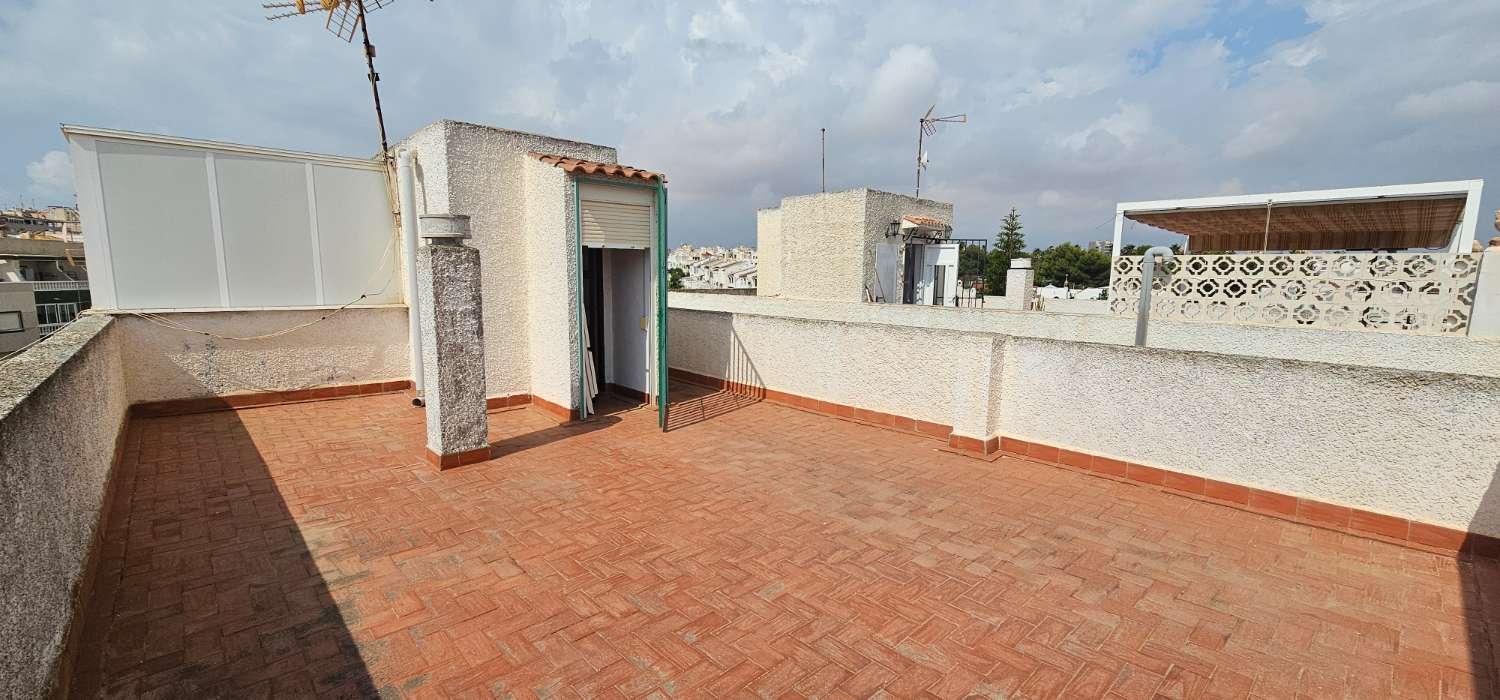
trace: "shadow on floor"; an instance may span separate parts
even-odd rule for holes
[[[692,384],[673,382],[670,388],[672,398],[669,407],[666,430],[670,431],[690,426],[762,401],[762,397],[744,393],[736,393],[726,390],[712,389]]]
[[[184,697],[313,696],[374,697],[378,692],[345,619],[356,612],[351,604],[340,605],[331,590],[358,580],[356,575],[325,580],[313,552],[344,547],[335,530],[299,525],[275,485],[271,470],[236,411],[131,420],[101,545],[101,560],[85,617],[77,664],[69,689],[71,697]],[[315,447],[278,457],[278,473],[321,467]],[[307,541],[304,531],[329,533]]]
[[[491,442],[491,460],[515,454],[561,440],[607,428],[620,422],[621,418],[614,414],[624,409],[610,405],[610,410],[606,410],[604,403],[595,405],[601,411],[585,420],[561,423],[551,427]]]

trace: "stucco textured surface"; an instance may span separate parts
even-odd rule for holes
[[[425,387],[425,404],[427,448],[438,455],[456,454],[488,445],[486,418],[484,332],[482,320],[481,268],[478,250],[461,245],[441,244],[419,248],[416,261],[418,302],[422,311],[420,325]]]
[[[528,158],[524,168],[526,219],[524,257],[515,272],[526,277],[529,291],[526,320],[529,331],[529,344],[519,351],[528,352],[531,359],[528,389],[532,394],[564,407],[575,407],[579,401],[575,390],[579,369],[578,275],[580,262],[577,255],[575,194],[576,182],[559,168]]]
[[[1438,371],[1500,377],[1500,339],[1429,336],[1330,330],[1318,330],[1168,321],[1152,321],[1148,343],[1154,347],[1387,368]],[[883,304],[848,303],[719,295],[671,293],[668,305],[673,309],[690,309],[820,320],[867,323],[1126,345],[1133,345],[1135,319],[1102,315]]]
[[[559,222],[554,211],[538,213],[527,209],[533,196],[527,174],[543,167],[562,177],[562,171],[525,155],[532,151],[609,163],[618,162],[614,148],[473,124],[446,120],[425,127],[400,144],[414,151],[419,183],[418,201],[423,213],[464,214],[471,216],[471,245],[480,251],[483,264],[484,324],[491,331],[486,339],[486,393],[492,397],[531,392],[568,406],[568,388],[556,392],[549,381],[533,388],[533,362],[554,363],[565,349],[548,343],[540,355],[533,351],[534,296],[563,296],[572,288],[554,264],[535,270],[532,251],[557,247],[557,254],[566,255],[572,244],[571,229],[553,228]],[[563,213],[562,225],[571,224],[571,211]],[[558,184],[554,182],[539,185],[545,189]]]
[[[8,697],[43,697],[56,670],[91,547],[95,537],[118,436],[123,427],[127,410],[118,330],[106,316],[86,316],[4,365],[0,373],[0,526],[0,646],[0,686]]]
[[[1500,378],[1417,371],[1391,370],[1203,353],[1009,337],[1002,357],[1004,392],[997,409],[1001,434],[1330,502],[1500,536],[1500,396]]]
[[[784,198],[777,209],[757,212],[757,243],[762,261],[770,255],[779,260],[779,271],[772,273],[772,286],[760,293],[765,296],[778,295],[785,298],[857,302],[864,300],[866,288],[875,286],[875,245],[883,240],[902,215],[918,215],[951,222],[953,208],[950,204],[868,189],[857,189],[840,192],[821,193]]]
[[[275,338],[249,341],[226,340],[167,328],[124,313],[115,317],[122,355],[127,366],[126,389],[131,403],[298,389],[321,386],[405,379],[410,378],[407,315],[405,307],[350,308],[311,326]],[[329,310],[240,310],[165,314],[179,324],[221,335],[245,337],[268,333],[317,319]]]
[[[669,366],[710,376],[725,377],[742,383],[954,426],[956,432],[972,436],[987,435],[984,407],[989,388],[991,336],[854,323],[835,323],[763,316],[722,314],[672,310],[669,320]]]
[[[789,301],[672,295],[670,366],[757,386],[954,426],[954,433],[978,438],[999,434],[1500,537],[1500,422],[1500,377],[1295,360],[1240,354],[1149,348],[918,324],[924,318],[1005,318],[1012,314],[870,304],[831,304],[858,310],[826,319],[776,315],[778,309],[799,306]],[[1230,344],[1241,330],[1252,336],[1265,329],[1217,326]],[[753,312],[708,311],[705,305],[741,306]],[[1349,347],[1314,349],[1330,355],[1351,354]],[[918,310],[918,315],[881,312]],[[1082,322],[1099,317],[1067,316]]]
[[[757,283],[756,294],[762,296],[779,296],[782,292],[783,249],[781,227],[781,211],[778,207],[757,210]]]

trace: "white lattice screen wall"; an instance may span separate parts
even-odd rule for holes
[[[1299,327],[1462,335],[1467,331],[1474,300],[1480,255],[1437,253],[1330,253],[1318,254],[1184,255],[1158,266],[1152,287],[1151,318]],[[1117,257],[1112,266],[1109,310],[1116,315],[1135,316],[1140,295],[1140,257]]]

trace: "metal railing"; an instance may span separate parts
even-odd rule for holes
[[[34,291],[76,291],[89,289],[89,284],[87,280],[77,281],[36,281],[32,282]]]

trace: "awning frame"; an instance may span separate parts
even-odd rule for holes
[[[1113,239],[1113,256],[1119,257],[1122,246],[1122,237],[1126,216],[1132,214],[1166,213],[1189,210],[1241,209],[1287,205],[1353,203],[1376,201],[1390,201],[1462,195],[1466,198],[1462,217],[1451,238],[1447,252],[1454,253],[1468,252],[1476,236],[1479,209],[1483,185],[1483,179],[1337,189],[1126,202],[1117,203],[1115,215]]]

